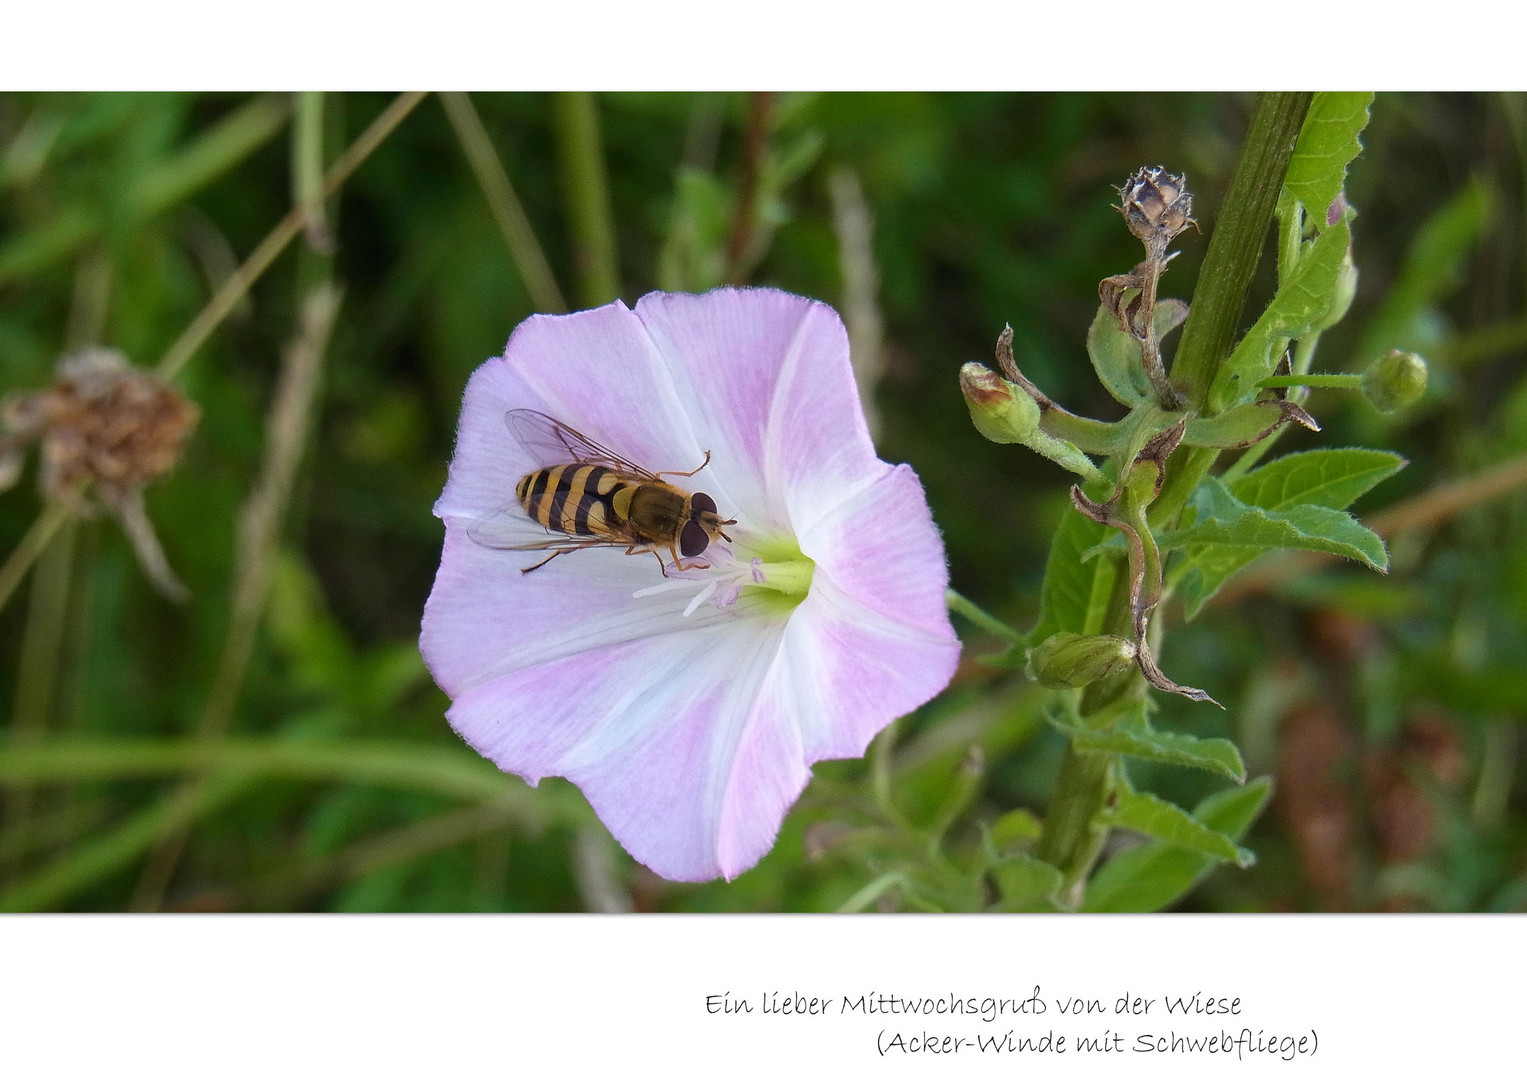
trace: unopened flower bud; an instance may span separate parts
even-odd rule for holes
[[[1312,328],[1315,332],[1322,332],[1336,325],[1346,314],[1354,300],[1358,279],[1358,272],[1353,260],[1350,245],[1338,270],[1336,282],[1331,298],[1331,305],[1325,316],[1315,323]]]
[[[1021,388],[975,361],[963,365],[960,371],[960,384],[975,427],[983,436],[996,443],[1021,443],[1029,441],[1038,430],[1041,410],[1037,402]]]
[[[1056,689],[1079,688],[1097,680],[1123,672],[1135,663],[1137,652],[1135,643],[1125,638],[1112,635],[1083,635],[1070,632],[1059,632],[1052,635],[1032,651],[1029,664],[1031,675],[1044,686]]]
[[[1393,349],[1388,355],[1374,362],[1363,375],[1360,389],[1379,412],[1390,413],[1406,407],[1419,400],[1425,390],[1428,374],[1427,365],[1423,358],[1413,353]]]
[[[1159,236],[1168,240],[1195,223],[1191,217],[1192,197],[1185,187],[1185,176],[1167,172],[1163,167],[1141,167],[1119,191],[1121,199],[1120,208],[1133,235],[1145,243]]]

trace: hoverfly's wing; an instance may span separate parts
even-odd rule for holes
[[[594,537],[550,532],[529,518],[517,503],[468,523],[466,529],[468,537],[480,546],[498,550],[524,551],[543,550],[571,551],[594,547],[626,546],[629,541],[614,537]]]
[[[531,456],[538,468],[577,463],[599,465],[631,477],[654,481],[659,478],[653,473],[592,440],[565,424],[539,411],[528,409],[512,409],[505,414],[505,422],[510,431]]]

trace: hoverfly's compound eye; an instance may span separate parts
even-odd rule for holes
[[[710,496],[702,492],[693,495],[691,501],[692,511],[696,513],[705,512],[715,513],[717,510],[717,505]]]
[[[707,547],[709,543],[709,537],[705,531],[698,523],[692,521],[684,524],[680,537],[680,551],[685,558],[692,558],[702,553]]]

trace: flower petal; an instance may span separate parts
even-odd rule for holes
[[[545,556],[543,552],[494,550],[471,541],[462,525],[449,523],[440,568],[425,608],[420,649],[439,686],[452,696],[499,675],[596,651],[620,643],[676,633],[706,633],[713,625],[744,618],[755,603],[745,596],[729,609],[702,604],[687,618],[683,612],[700,586],[636,598],[633,593],[663,579],[652,555],[627,555],[620,548],[581,550],[557,558],[528,575],[521,571]]]
[[[827,707],[801,712],[808,761],[861,755],[871,738],[889,722],[928,701],[948,684],[958,662],[960,645],[948,618],[945,595],[949,583],[941,543],[920,484],[912,470],[903,464],[831,510],[798,538],[803,552],[817,562],[810,594],[792,616],[790,635],[809,645],[817,672],[814,693]]]
[[[638,303],[636,312],[661,353],[687,359],[685,375],[698,443],[714,452],[710,472],[735,501],[739,525],[760,531],[799,531],[857,487],[889,468],[877,459],[859,404],[848,356],[847,334],[836,312],[824,304],[771,289],[721,289],[702,295],[650,293]]]
[[[640,861],[674,880],[707,880],[721,874],[732,876],[751,865],[770,847],[785,812],[809,777],[792,726],[755,722],[761,690],[774,665],[784,619],[754,618],[715,627],[709,632],[640,639],[510,672],[457,695],[448,716],[454,728],[485,757],[533,782],[547,775],[564,775],[579,786],[618,841]]]

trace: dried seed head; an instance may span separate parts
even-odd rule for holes
[[[89,513],[88,490],[118,518],[151,582],[165,597],[182,602],[189,594],[171,570],[144,510],[143,486],[172,467],[199,414],[195,405],[152,373],[134,367],[117,351],[97,348],[62,359],[52,386],[41,391],[10,396],[0,407],[0,491],[19,473],[22,446],[36,440],[41,446],[40,482],[46,499],[61,502],[80,514]]]
[[[1184,176],[1167,172],[1163,167],[1142,167],[1119,190],[1121,201],[1120,208],[1133,235],[1145,243],[1156,240],[1163,245],[1189,226],[1197,227],[1191,216],[1192,196],[1186,189]]]
[[[61,360],[55,381],[48,389],[9,398],[0,415],[5,431],[15,440],[40,439],[42,459],[41,480],[47,498],[77,501],[86,485],[93,482],[103,502],[115,507],[174,465],[185,439],[197,421],[198,409],[179,392],[149,372],[132,367],[119,352],[93,348]]]

